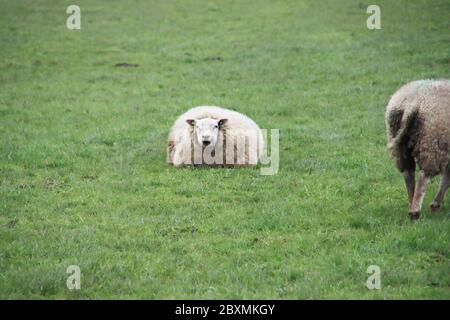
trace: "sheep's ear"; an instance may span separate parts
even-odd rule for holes
[[[195,124],[195,120],[193,119],[186,119],[186,124],[187,122],[190,126],[194,126]]]
[[[220,129],[221,127],[222,129],[223,125],[225,125],[228,121],[228,119],[220,119],[218,123]]]

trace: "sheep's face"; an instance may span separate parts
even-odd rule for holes
[[[217,144],[219,133],[223,126],[228,120],[226,119],[222,119],[218,120],[209,118],[206,118],[198,120],[191,119],[187,119],[186,122],[193,127],[194,131],[194,140],[200,145],[204,147],[208,146],[213,147]]]

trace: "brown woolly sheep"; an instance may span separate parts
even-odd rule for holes
[[[433,212],[441,206],[445,193],[450,186],[450,80],[423,80],[411,82],[400,88],[390,99],[385,115],[389,153],[395,161],[398,169],[404,176],[409,199],[409,213],[411,220],[419,218],[422,205],[428,183],[431,177],[442,174],[439,190],[430,207]],[[417,185],[415,181],[415,175],[416,163],[420,168]]]

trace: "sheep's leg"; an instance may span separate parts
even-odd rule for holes
[[[425,172],[421,170],[419,173],[419,177],[417,182],[416,185],[412,204],[409,210],[409,215],[411,220],[414,220],[419,218],[422,205],[430,178],[426,176]]]
[[[403,173],[407,190],[408,194],[409,204],[409,208],[410,210],[413,202],[415,189],[415,171],[413,170],[408,170]]]
[[[439,209],[444,199],[445,194],[446,192],[450,187],[450,169],[447,169],[442,175],[438,192],[435,198],[431,204],[430,203],[430,208],[432,212],[434,212]]]

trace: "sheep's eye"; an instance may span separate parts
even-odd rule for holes
[[[218,124],[217,126],[216,124],[214,128],[218,128]]]

